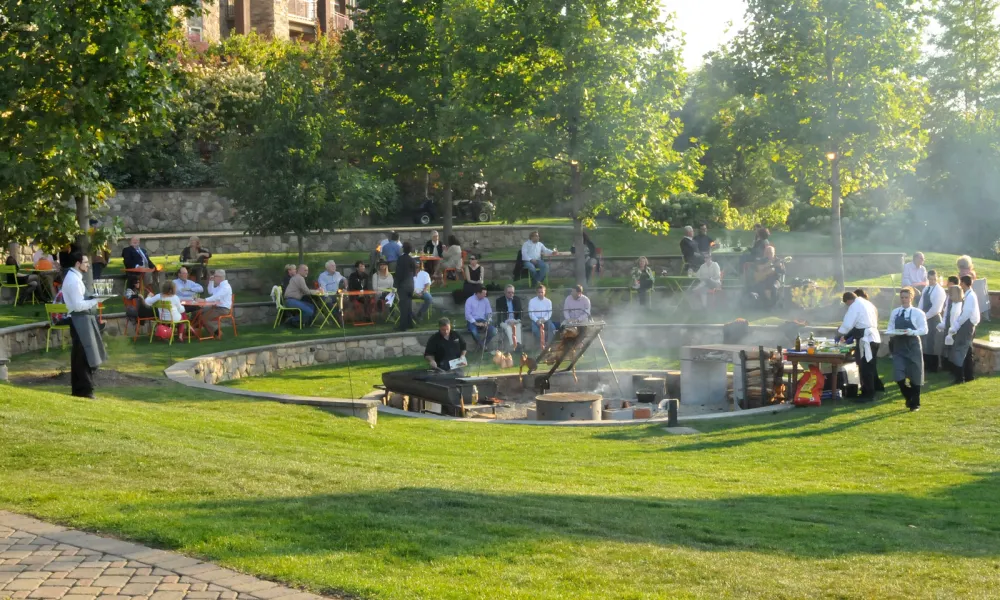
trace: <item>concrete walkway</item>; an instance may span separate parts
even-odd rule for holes
[[[322,596],[306,593],[173,553],[65,528],[0,510],[0,599],[85,600],[326,600]]]

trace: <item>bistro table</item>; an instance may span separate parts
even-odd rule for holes
[[[214,336],[201,336],[201,329],[205,326],[201,314],[202,309],[210,307],[217,306],[218,302],[207,301],[202,299],[195,299],[181,301],[181,305],[187,310],[189,308],[196,308],[197,311],[189,316],[188,325],[190,331],[189,334],[195,337],[200,341],[214,339]]]
[[[438,263],[442,260],[440,256],[432,255],[418,255],[413,258],[418,261],[425,261],[433,263]],[[439,281],[442,286],[444,285],[444,279],[443,270],[439,268],[436,264],[432,276],[432,287],[435,281]]]
[[[317,310],[317,314],[313,319],[311,324],[316,322],[320,316],[324,317],[319,326],[320,331],[324,327],[331,318],[338,327],[343,326],[334,313],[334,306],[340,306],[342,316],[342,298],[336,300],[335,296],[338,297],[344,292],[338,289],[336,292],[328,292],[321,289],[315,290],[309,295]],[[335,300],[328,304],[326,300],[328,297]]]
[[[346,322],[346,314],[344,310],[344,297],[358,298],[365,314],[366,321],[359,321],[355,318],[352,322],[352,326],[361,326],[376,325],[371,318],[374,302],[380,293],[372,290],[359,290],[355,291],[343,291],[340,295],[339,302],[341,314],[345,316],[345,324]]]
[[[819,351],[809,354],[807,350],[797,351],[789,349],[785,351],[785,357],[792,365],[791,382],[793,395],[798,382],[798,369],[799,363],[810,365],[814,364],[819,365],[827,364],[831,365],[834,379],[831,389],[834,393],[832,398],[836,398],[836,391],[839,387],[840,366],[855,362],[854,349],[852,348],[848,351],[839,351],[835,352]]]

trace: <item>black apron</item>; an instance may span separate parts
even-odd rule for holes
[[[923,385],[924,374],[923,357],[921,338],[917,336],[899,335],[893,337],[892,352],[894,371],[894,380],[898,382],[908,378],[913,386]],[[909,315],[914,308],[900,310],[897,314],[893,324],[894,329],[899,330],[916,329]]]

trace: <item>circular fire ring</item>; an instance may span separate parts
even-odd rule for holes
[[[564,392],[562,393],[550,393],[536,396],[536,418],[540,421],[601,421],[601,411],[603,398],[601,394]]]

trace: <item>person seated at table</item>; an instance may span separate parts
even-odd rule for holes
[[[469,253],[468,257],[469,263],[463,266],[463,275],[464,279],[462,289],[453,291],[453,297],[457,305],[463,303],[476,292],[477,289],[485,285],[484,276],[484,268],[478,263],[478,256]]]
[[[442,254],[441,269],[455,269],[457,273],[463,269],[462,249],[460,242],[456,236],[453,235],[448,238],[448,244]],[[448,274],[449,279],[454,279],[454,275]]]
[[[377,264],[377,268],[371,279],[371,289],[379,293],[378,300],[379,310],[384,309],[384,302],[391,289],[395,288],[393,275],[389,272],[388,263],[383,260],[379,260]]]
[[[531,320],[533,333],[540,341],[544,330],[546,340],[551,340],[553,332],[559,328],[559,323],[552,320],[553,306],[551,300],[546,297],[546,286],[542,285],[538,285],[536,289],[536,296],[531,299],[528,305],[528,316]]]
[[[315,306],[308,298],[316,292],[308,288],[306,281],[308,274],[308,266],[303,264],[298,267],[296,275],[291,279],[285,297],[286,306],[301,310],[301,315],[293,313],[291,317],[284,322],[287,326],[297,327],[312,323],[316,310]],[[333,288],[335,292],[340,288]],[[302,323],[298,322],[301,316]]]
[[[429,311],[432,305],[433,297],[429,291],[432,281],[430,275],[424,268],[427,260],[417,265],[419,270],[413,278],[413,298],[423,298],[423,303],[413,316],[413,320],[421,320]]]
[[[782,276],[785,272],[784,262],[776,258],[776,250],[774,246],[768,245],[764,249],[763,257],[752,264],[748,276],[748,287],[750,295],[754,300],[761,300],[766,307],[773,307],[777,302]]]
[[[354,265],[354,271],[347,277],[347,291],[363,291],[371,289],[371,281],[369,275],[366,271],[366,266],[363,261],[359,260]],[[370,317],[371,311],[371,297],[361,296],[351,297],[353,306],[364,311],[366,317]]]
[[[9,252],[5,262],[5,266],[13,266],[15,270],[15,274],[7,275],[7,283],[13,285],[23,285],[28,286],[19,292],[19,303],[24,304],[29,303],[34,296],[38,293],[42,282],[37,274],[23,274],[19,273],[20,267],[18,260],[21,250],[20,245],[16,242],[12,242],[9,246]]]
[[[154,316],[152,309],[143,302],[139,289],[139,283],[138,279],[126,279],[126,286],[123,295],[125,302],[125,310],[127,318],[134,320],[138,318],[148,319]]]
[[[325,264],[325,271],[321,273],[317,279],[319,289],[325,292],[324,302],[332,306],[339,306],[339,302],[337,295],[338,290],[347,289],[347,280],[342,274],[337,271],[337,263],[333,260],[328,260]],[[301,275],[301,265],[298,270]]]
[[[72,257],[74,253],[80,252],[79,244],[72,243],[62,247],[58,255],[58,260],[62,278],[68,273],[69,269],[73,268]]]
[[[722,276],[721,269],[718,263],[713,260],[711,253],[706,253],[704,256],[704,262],[699,268],[696,275],[698,282],[693,291],[698,296],[703,309],[708,309],[708,304],[707,298],[710,290],[717,290],[722,288]]]
[[[445,317],[438,320],[439,330],[430,337],[426,345],[424,357],[431,369],[439,371],[451,371],[451,361],[467,356],[466,355],[467,350],[465,340],[451,328],[451,320]],[[455,372],[461,372],[460,368]]]
[[[755,237],[752,246],[740,258],[739,266],[742,271],[745,264],[756,261],[763,256],[764,248],[770,245],[769,239],[770,235],[770,231],[761,224],[757,222],[754,226]]]
[[[690,275],[703,262],[703,258],[694,239],[694,231],[692,226],[684,226],[684,236],[680,242],[680,248],[683,259],[683,272]]]
[[[549,270],[549,264],[542,259],[546,256],[558,256],[557,248],[549,249],[540,241],[540,234],[537,230],[530,232],[528,241],[522,245],[521,251],[522,267],[528,271],[530,280],[533,286],[545,282]]]
[[[591,320],[591,304],[590,300],[584,293],[583,286],[578,284],[572,289],[571,294],[567,296],[564,302],[563,313],[563,324],[572,323],[585,323]]]
[[[57,262],[53,254],[40,247],[32,254],[32,263],[37,270],[49,270],[54,269]]]
[[[165,281],[159,294],[149,295],[143,300],[146,306],[153,308],[158,301],[165,301],[170,303],[170,309],[159,309],[159,320],[171,322],[177,324],[186,320],[185,307],[181,304],[181,300],[177,294],[176,286],[173,281]],[[185,342],[185,333],[183,325],[178,332],[179,340]]]
[[[192,267],[192,273],[195,278],[199,280],[207,277],[207,269],[206,265],[208,261],[212,256],[211,252],[201,246],[200,239],[196,236],[192,236],[189,240],[189,245],[182,250],[180,256],[180,262],[185,263],[200,263],[196,266]]]
[[[693,238],[697,245],[699,252],[703,255],[712,252],[713,248],[718,246],[714,238],[710,237],[708,234],[708,227],[706,223],[702,223],[699,228],[699,233]]]
[[[514,285],[508,283],[502,296],[498,297],[495,303],[495,312],[500,331],[504,334],[508,348],[515,352],[523,343],[521,321],[523,311],[521,298],[516,295]]]
[[[145,274],[143,279],[147,286],[151,284],[155,287],[159,287],[159,276],[156,270],[156,266],[147,250],[141,247],[139,236],[133,236],[130,240],[130,245],[122,250],[122,256],[125,269],[145,268],[154,270]],[[130,274],[129,278],[139,278],[134,274]]]
[[[474,294],[465,301],[465,315],[469,331],[480,349],[485,348],[496,334],[496,329],[492,324],[492,308],[487,297],[488,293],[482,286],[478,286]]]
[[[209,295],[204,302],[215,304],[201,311],[200,318],[201,323],[209,332],[211,336],[221,339],[221,331],[218,327],[218,319],[223,316],[230,315],[233,307],[233,293],[230,285],[226,278],[226,272],[222,269],[215,269],[207,290]]]
[[[390,270],[395,270],[396,261],[402,253],[402,245],[400,242],[400,236],[398,232],[392,231],[387,238],[380,243],[378,250],[382,258],[389,264]]]
[[[183,301],[188,301],[193,300],[200,294],[204,292],[203,286],[195,281],[189,278],[189,272],[186,267],[181,266],[177,274],[177,278],[172,282],[175,288],[177,296]]]
[[[651,291],[653,288],[655,276],[653,269],[649,266],[648,259],[644,256],[640,256],[631,271],[631,290],[638,294],[639,302],[640,306],[646,306],[650,304]]]
[[[977,278],[977,275],[973,265],[973,261],[971,257],[967,255],[962,255],[957,259],[956,263],[959,273],[959,278],[966,276],[970,276],[974,282]]]
[[[902,271],[901,284],[902,287],[910,287],[921,288],[927,285],[928,281],[928,276],[926,267],[924,266],[925,260],[923,253],[917,252],[913,254],[911,262],[904,264]]]
[[[297,266],[294,264],[287,264],[284,266],[285,274],[283,277],[281,286],[283,295],[287,290],[288,285],[292,277],[296,275],[297,270]]]
[[[441,243],[439,234],[436,230],[431,232],[431,237],[425,244],[423,248],[423,255],[435,256],[439,258],[443,257],[445,246]],[[433,277],[436,266],[433,260],[428,266],[429,272]]]

